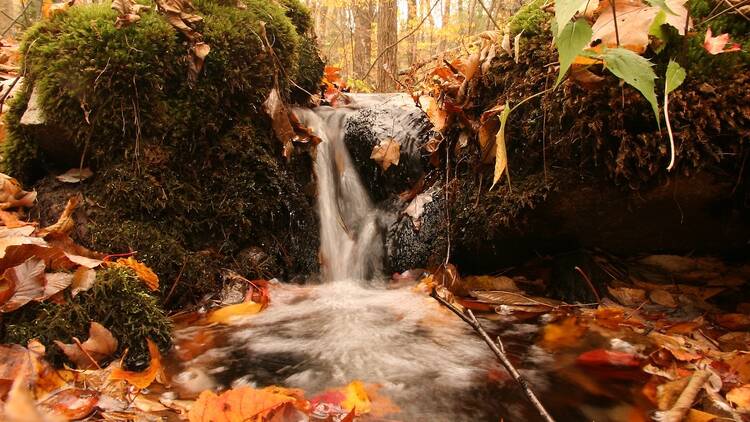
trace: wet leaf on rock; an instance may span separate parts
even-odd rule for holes
[[[400,142],[393,138],[388,138],[380,141],[378,145],[374,146],[370,158],[377,162],[384,172],[392,165],[398,165],[400,158],[400,150],[401,146]]]

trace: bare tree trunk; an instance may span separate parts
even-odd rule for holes
[[[498,0],[492,0],[491,4],[489,8],[489,12],[493,15],[491,16],[496,16],[497,14],[497,9],[499,9],[500,5]],[[493,23],[489,16],[488,17],[487,19],[486,30],[495,29]]]
[[[376,86],[379,91],[384,92],[388,92],[395,91],[396,85],[394,78],[397,77],[397,45],[395,45],[398,38],[397,17],[397,0],[379,0],[378,13],[378,31],[377,35],[378,49],[378,54],[381,58],[377,64],[377,77]]]
[[[327,36],[327,32],[328,8],[323,0],[322,2],[321,0],[318,10],[316,26],[318,36],[325,42],[328,42]]]
[[[371,40],[372,32],[373,4],[371,1],[363,2],[360,0],[356,0],[353,7],[354,15],[354,43],[353,60],[354,74],[357,79],[362,79],[370,67],[372,46]]]
[[[443,0],[442,26],[444,29],[450,24],[451,12],[451,0]],[[441,37],[441,40],[438,47],[438,51],[441,52],[446,49],[447,37],[447,31],[444,30]]]
[[[472,35],[475,28],[474,22],[475,23],[477,4],[477,0],[472,0],[470,1],[469,12],[469,24],[468,35]]]
[[[417,23],[417,0],[407,0],[407,30],[412,30]],[[417,35],[413,33],[408,39],[407,66],[417,62]]]

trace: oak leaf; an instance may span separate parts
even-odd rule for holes
[[[88,369],[97,368],[99,363],[105,359],[113,355],[117,349],[118,341],[107,328],[96,322],[91,322],[89,330],[89,337],[85,342],[81,343],[74,338],[75,342],[71,344],[65,344],[59,341],[54,342],[63,352],[68,358],[72,362],[80,369]]]

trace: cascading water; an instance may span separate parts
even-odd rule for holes
[[[502,415],[525,419],[523,400],[517,391],[502,392],[506,382],[489,382],[488,373],[504,373],[486,347],[465,324],[425,294],[413,292],[410,287],[388,288],[380,273],[383,250],[379,211],[374,208],[351,161],[343,140],[347,118],[359,108],[379,102],[393,102],[395,107],[404,107],[409,101],[408,96],[353,96],[352,104],[338,108],[324,107],[294,110],[301,122],[312,129],[323,141],[317,146],[316,169],[321,241],[320,251],[322,284],[310,286],[279,285],[274,288],[269,308],[231,329],[227,346],[189,361],[181,382],[187,388],[219,387],[250,383],[259,386],[273,384],[300,388],[313,393],[359,380],[382,385],[382,393],[390,397],[402,410],[394,420],[415,421],[453,421],[496,420]],[[524,372],[542,390],[546,381],[535,370]],[[405,133],[409,128],[395,127],[393,133]],[[496,396],[506,394],[505,401]]]

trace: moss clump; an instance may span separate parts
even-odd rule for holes
[[[29,141],[30,135],[25,129],[20,126],[20,120],[26,108],[31,92],[28,86],[24,86],[10,103],[9,111],[6,114],[6,123],[11,129],[8,134],[2,145],[3,165],[3,171],[7,174],[18,175],[24,182],[39,176],[35,170],[39,167],[40,154],[38,146],[36,143]]]
[[[684,63],[688,69],[690,76],[704,80],[715,78],[717,74],[729,75],[737,71],[740,67],[750,66],[750,21],[739,15],[731,13],[726,13],[710,21],[707,25],[698,26],[696,33],[687,40],[687,51]],[[708,26],[710,27],[714,36],[724,33],[728,33],[732,42],[740,44],[742,51],[716,55],[712,55],[705,51],[703,44]],[[689,6],[694,22],[699,22],[710,14],[714,7],[713,2],[708,0],[691,0]]]
[[[522,7],[510,18],[508,25],[511,37],[523,31],[526,36],[538,35],[544,32],[550,17],[541,7],[545,4],[545,0],[533,0]]]
[[[61,364],[65,358],[54,343],[55,339],[69,344],[74,336],[84,341],[88,336],[88,330],[91,322],[98,322],[110,330],[118,341],[118,355],[128,350],[124,365],[130,368],[142,368],[148,365],[149,357],[146,339],[152,339],[164,352],[171,347],[171,323],[158,304],[156,298],[147,291],[145,286],[132,270],[123,268],[111,268],[97,271],[96,283],[90,290],[80,293],[75,298],[67,296],[64,304],[57,304],[48,302],[26,306],[4,317],[1,342],[26,344],[28,340],[34,338],[38,339],[47,347],[48,355],[54,363]]]
[[[87,198],[87,223],[77,239],[98,250],[116,252],[133,250],[161,276],[165,296],[176,282],[168,306],[182,306],[215,289],[219,268],[251,269],[260,267],[237,262],[236,254],[257,246],[269,254],[268,262],[281,263],[274,275],[311,270],[315,264],[314,211],[301,186],[309,182],[310,163],[300,156],[285,164],[267,118],[260,110],[277,78],[283,94],[301,102],[308,98],[304,90],[291,90],[290,80],[313,93],[324,71],[310,27],[309,12],[298,2],[275,3],[258,0],[247,0],[245,10],[226,0],[195,0],[194,4],[204,20],[196,28],[211,48],[202,72],[194,82],[188,79],[189,42],[157,13],[146,13],[138,23],[121,29],[114,28],[115,14],[107,4],[74,8],[32,28],[23,43],[28,74],[26,94],[15,105],[9,118],[12,141],[3,166],[28,182],[39,174],[28,170],[66,170],[69,166],[43,147],[42,138],[18,125],[33,86],[49,126],[69,128],[71,150],[87,151],[84,164],[93,168],[95,176],[80,186]],[[242,273],[250,278],[261,274]]]

